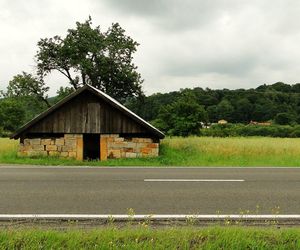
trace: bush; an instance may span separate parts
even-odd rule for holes
[[[275,119],[274,119],[277,124],[282,125],[290,125],[296,122],[296,118],[295,115],[294,115],[290,113],[284,112],[286,113],[278,113],[275,117]]]
[[[285,137],[296,138],[300,137],[300,125],[293,126],[289,125],[279,125],[263,126],[259,125],[229,124],[216,124],[208,128],[201,130],[201,136],[223,137],[246,136],[257,136],[280,137]]]
[[[11,132],[4,130],[3,127],[0,127],[0,137],[9,137],[11,133]]]
[[[291,137],[297,138],[298,137],[299,139],[300,135],[300,125],[299,125],[295,126],[295,127],[292,133],[291,132]]]

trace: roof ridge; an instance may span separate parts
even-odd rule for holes
[[[115,103],[123,109],[131,114],[140,120],[144,123],[145,123],[152,128],[155,129],[155,130],[163,135],[165,134],[151,124],[136,114],[119,102],[115,99],[110,96],[102,91],[88,84],[86,84],[90,87],[96,91],[97,91]]]
[[[82,92],[86,89],[92,90],[92,91],[97,93],[99,97],[106,99],[106,101],[110,102],[119,109],[125,111],[132,118],[138,121],[143,125],[147,127],[151,130],[158,134],[163,138],[165,136],[164,133],[142,118],[130,110],[115,99],[109,95],[89,84],[85,84],[85,85],[81,87],[74,92],[64,98],[58,102],[48,109],[41,113],[25,124],[14,133],[10,138],[19,138],[19,135],[25,130],[29,128],[34,124],[41,120],[41,119],[45,117],[76,96]]]

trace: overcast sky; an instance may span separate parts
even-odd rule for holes
[[[158,0],[13,0],[0,0],[0,88],[4,89],[13,76],[23,71],[34,73],[34,58],[37,48],[36,44],[40,38],[49,37],[56,35],[64,36],[67,29],[75,27],[75,21],[85,21],[91,14],[94,25],[100,25],[103,31],[114,22],[119,22],[129,35],[140,43],[134,59],[139,71],[144,79],[144,90],[147,94],[177,90],[184,87],[235,88],[244,88],[255,87],[261,84],[281,81],[292,84],[300,82],[300,0]],[[62,85],[67,86],[67,80],[58,74],[52,74],[47,80],[53,95],[58,87]]]

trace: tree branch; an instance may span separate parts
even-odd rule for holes
[[[46,104],[49,109],[51,106],[51,105],[47,99],[48,98],[41,97],[40,99]]]
[[[58,68],[56,70],[58,71],[68,78],[71,84],[74,88],[75,89],[79,88],[78,87],[76,83],[73,78],[72,78],[70,73],[68,69],[66,68],[62,68],[66,71],[65,72],[62,70]]]

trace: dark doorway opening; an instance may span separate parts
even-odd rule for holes
[[[85,160],[99,160],[100,158],[100,135],[98,134],[84,134],[83,137],[83,156]]]

